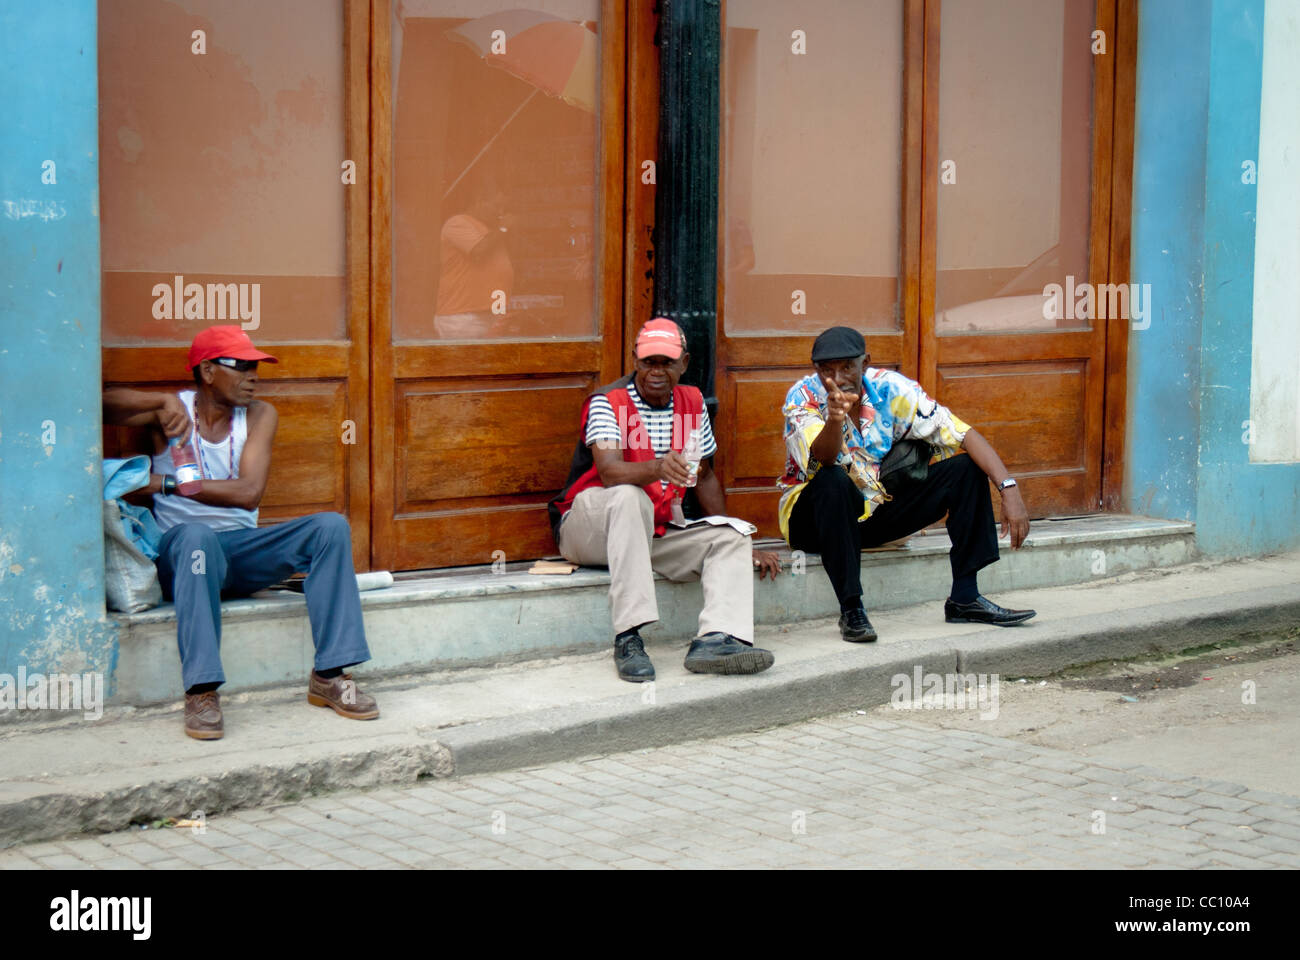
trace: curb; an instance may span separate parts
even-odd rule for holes
[[[1300,585],[1286,585],[1150,606],[1059,622],[1043,628],[978,629],[970,635],[855,647],[785,665],[750,678],[702,677],[703,682],[659,690],[643,684],[621,696],[440,729],[420,727],[368,749],[333,755],[327,743],[304,758],[302,751],[285,750],[283,760],[228,769],[217,777],[176,775],[100,792],[44,787],[40,782],[8,785],[9,799],[0,799],[0,847],[87,832],[111,832],[139,822],[201,810],[211,813],[296,800],[313,793],[413,782],[421,778],[463,776],[661,746],[699,738],[745,733],[853,709],[867,709],[890,701],[894,674],[911,674],[918,665],[926,672],[988,673],[1008,677],[1048,675],[1062,669],[1109,659],[1128,659],[1276,632],[1300,624]]]
[[[0,803],[0,848],[84,832],[115,832],[136,823],[177,815],[178,811],[210,813],[298,800],[312,793],[412,782],[426,776],[445,777],[453,773],[449,751],[434,741],[274,764],[263,764],[230,770],[216,777],[165,779],[97,793],[47,792]]]
[[[854,649],[773,670],[747,680],[741,688],[730,677],[673,691],[671,702],[659,696],[650,711],[638,695],[470,724],[445,732],[439,739],[450,748],[455,775],[485,773],[603,754],[651,748],[692,739],[743,733],[854,709],[868,709],[891,701],[893,675],[911,674],[918,665],[925,672],[983,673],[1011,677],[1049,675],[1062,669],[1109,659],[1127,659],[1268,633],[1300,624],[1300,586],[1262,589],[1215,598],[1165,604],[1123,613],[1131,621],[1117,629],[1108,623],[1116,614],[1068,621],[1045,636],[1016,627],[943,640],[914,641]]]

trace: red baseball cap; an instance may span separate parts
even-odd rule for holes
[[[642,359],[652,356],[664,356],[675,360],[684,353],[683,336],[680,327],[670,319],[660,317],[653,319],[644,325],[639,334],[635,343],[635,353],[638,358]]]
[[[203,361],[223,357],[228,357],[234,359],[278,362],[277,358],[256,349],[251,340],[239,325],[220,325],[210,327],[198,333],[193,340],[189,352],[187,369],[191,370]]]

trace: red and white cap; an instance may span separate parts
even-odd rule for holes
[[[638,359],[642,359],[652,356],[662,356],[674,359],[680,358],[684,351],[682,331],[678,325],[670,319],[661,317],[653,319],[644,325],[635,341],[635,353]]]
[[[277,358],[256,349],[251,340],[239,325],[219,325],[210,327],[198,333],[193,340],[189,351],[187,369],[191,370],[203,361],[224,357],[235,359],[278,362]]]

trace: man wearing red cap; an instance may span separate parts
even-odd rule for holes
[[[710,462],[717,447],[700,390],[678,384],[690,360],[680,328],[670,320],[658,317],[643,326],[634,344],[634,373],[595,391],[583,405],[581,433],[565,488],[550,505],[551,522],[561,554],[574,563],[609,567],[616,668],[621,679],[633,682],[653,681],[655,674],[638,629],[658,619],[654,585],[655,572],[675,581],[702,579],[705,603],[699,617],[699,635],[690,645],[684,664],[691,672],[735,674],[762,672],[774,663],[771,652],[753,647],[753,569],[775,578],[781,565],[773,553],[754,553],[749,537],[729,525],[673,527],[673,505],[692,486],[705,515],[726,516],[725,497]]]
[[[375,699],[360,692],[345,668],[369,659],[352,561],[350,531],[345,518],[335,513],[317,514],[262,528],[257,527],[258,508],[266,487],[278,417],[273,406],[255,398],[258,362],[277,359],[256,349],[239,325],[211,326],[193,338],[188,362],[196,387],[176,395],[115,388],[103,392],[105,423],[152,428],[153,470],[149,486],[136,493],[152,495],[155,516],[163,533],[156,562],[164,595],[175,600],[185,699],[185,733],[195,739],[218,739],[224,734],[218,688],[225,680],[219,653],[222,592],[243,596],[278,582],[296,572],[306,571],[305,592],[316,655],[307,700],[353,719],[373,719],[379,715]],[[203,488],[191,497],[180,496],[167,442],[173,438],[192,441],[199,465]]]

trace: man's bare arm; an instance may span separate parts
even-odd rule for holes
[[[698,501],[705,515],[727,516],[725,494],[716,473],[712,469],[711,463],[712,457],[701,461],[695,490]]]
[[[1002,491],[1002,513],[1001,536],[1010,536],[1012,549],[1019,549],[1028,534],[1030,526],[1026,507],[1016,486]],[[970,428],[965,435],[962,445],[970,457],[996,485],[1007,479],[1010,475],[995,450],[974,428]]]
[[[132,427],[153,427],[166,438],[187,435],[191,423],[188,413],[178,397],[170,393],[143,391],[120,387],[104,389],[102,396],[103,417],[105,424]]]

